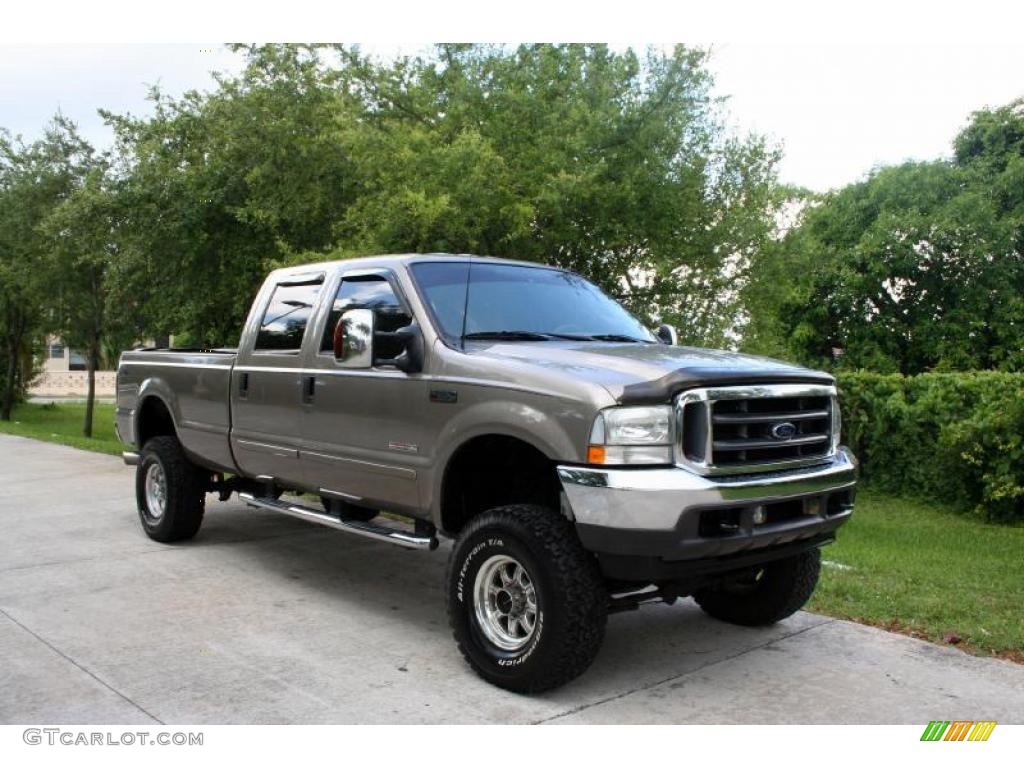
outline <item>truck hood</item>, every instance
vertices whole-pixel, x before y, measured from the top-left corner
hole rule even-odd
[[[476,342],[467,345],[467,351],[485,358],[511,359],[527,368],[542,369],[548,374],[556,372],[603,386],[620,403],[654,403],[667,401],[675,392],[699,386],[757,383],[810,383],[833,384],[835,379],[828,374],[768,358],[720,350],[650,344],[551,341],[547,342]]]

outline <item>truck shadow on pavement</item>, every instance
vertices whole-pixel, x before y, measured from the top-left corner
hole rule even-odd
[[[450,543],[443,543],[435,552],[409,551],[269,513],[251,511],[236,504],[218,505],[211,503],[202,529],[194,541],[184,546],[198,550],[213,549],[208,555],[226,563],[260,585],[251,595],[254,611],[288,611],[288,621],[302,625],[304,633],[356,634],[369,646],[384,648],[400,656],[434,655],[434,662],[460,668],[466,677],[475,679],[453,644],[445,610],[444,581]],[[659,604],[609,616],[605,643],[592,669],[576,682],[542,697],[556,701],[573,699],[591,689],[607,690],[649,685],[764,646],[824,621],[810,614],[800,614],[773,627],[756,629],[731,626],[706,617],[692,601],[686,598],[671,606]]]

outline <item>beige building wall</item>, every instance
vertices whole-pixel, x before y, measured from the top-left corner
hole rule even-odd
[[[85,397],[87,393],[87,375],[85,371],[45,371],[34,381],[29,391],[29,395],[33,397]],[[97,397],[110,398],[114,397],[116,392],[116,371],[97,371],[95,375],[95,391]]]
[[[43,371],[28,390],[31,397],[84,397],[87,393],[87,375],[84,369],[85,361],[81,355],[69,348],[58,337],[48,337],[43,364]],[[116,371],[97,371],[95,379],[97,397],[115,397]]]

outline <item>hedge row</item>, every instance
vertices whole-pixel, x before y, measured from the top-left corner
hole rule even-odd
[[[843,440],[859,456],[864,482],[880,489],[942,500],[971,510],[993,522],[1024,521],[1024,374],[983,371],[966,373],[932,373],[913,376],[861,372],[838,374],[843,420]]]

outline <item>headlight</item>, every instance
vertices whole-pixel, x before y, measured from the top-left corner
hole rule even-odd
[[[594,423],[588,448],[588,463],[613,465],[618,464],[672,464],[672,410],[670,406],[652,406],[648,407],[624,407],[607,409],[599,414]]]

